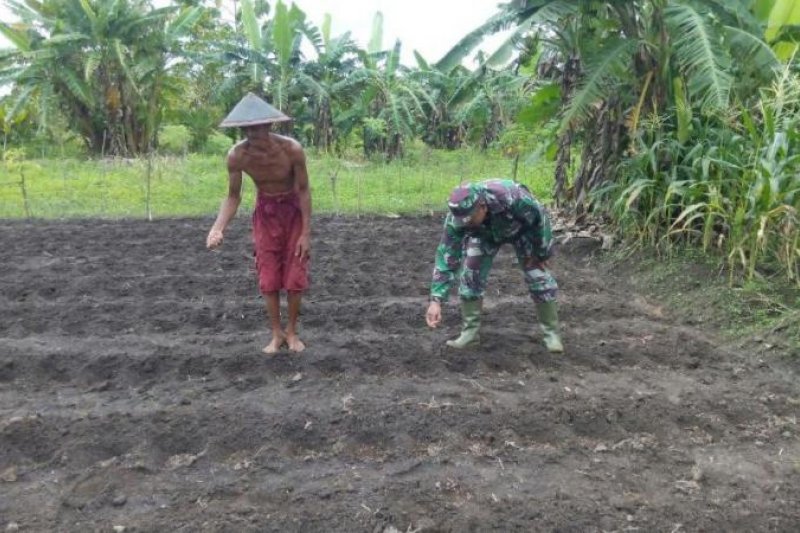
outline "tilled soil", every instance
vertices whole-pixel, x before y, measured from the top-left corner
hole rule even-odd
[[[502,250],[491,276],[480,347],[458,353],[444,348],[445,339],[458,333],[459,313],[454,303],[445,307],[445,327],[430,332],[424,322],[427,289],[441,224],[439,218],[316,218],[313,246],[313,287],[305,298],[301,329],[308,351],[269,358],[259,352],[268,340],[261,298],[256,290],[247,218],[234,222],[219,253],[203,249],[210,220],[2,222],[0,257],[0,529],[27,531],[405,531],[800,531],[800,447],[797,422],[800,382],[793,364],[725,350],[712,332],[685,325],[656,303],[634,293],[626,276],[596,261],[594,244],[577,238],[562,246],[554,268],[560,287],[566,355],[548,355],[536,336],[534,312],[510,249]]]

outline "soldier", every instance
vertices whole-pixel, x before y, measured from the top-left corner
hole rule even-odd
[[[236,212],[241,200],[242,172],[249,174],[258,190],[255,210],[252,218],[256,265],[260,289],[265,298],[272,331],[272,341],[262,350],[268,354],[275,354],[285,343],[291,351],[299,352],[306,348],[297,333],[297,323],[303,291],[308,287],[308,266],[309,262],[311,199],[305,157],[302,147],[297,141],[271,132],[271,125],[276,122],[286,121],[291,119],[250,92],[237,105],[219,126],[224,127],[241,127],[247,138],[230,149],[227,159],[229,185],[227,198],[222,203],[219,214],[207,237],[207,248],[214,249],[222,243],[223,233]],[[287,290],[288,323],[286,331],[282,329],[280,313],[280,290]]]
[[[553,241],[549,217],[542,205],[534,198],[526,187],[511,180],[493,179],[481,182],[460,185],[453,190],[448,201],[449,212],[445,220],[443,235],[436,251],[429,306],[426,315],[427,324],[434,329],[441,323],[441,302],[446,301],[457,274],[460,276],[460,295],[463,325],[460,337],[447,342],[448,346],[459,349],[478,342],[482,299],[493,260],[502,244],[509,243],[513,245],[529,291],[535,303],[545,346],[552,353],[563,353],[563,346],[559,335],[556,300],[557,284],[549,270],[547,260],[551,257]]]

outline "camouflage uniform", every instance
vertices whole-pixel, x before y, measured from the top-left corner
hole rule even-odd
[[[558,284],[547,269],[526,268],[528,257],[546,261],[553,253],[553,240],[549,217],[544,208],[531,194],[525,186],[511,180],[493,179],[474,184],[476,191],[485,202],[488,210],[486,220],[476,228],[469,228],[461,225],[451,212],[445,219],[443,235],[437,249],[431,289],[431,299],[435,301],[446,301],[457,274],[460,278],[459,294],[462,300],[476,300],[482,298],[493,261],[502,244],[509,243],[513,245],[529,291],[536,303],[556,301]]]

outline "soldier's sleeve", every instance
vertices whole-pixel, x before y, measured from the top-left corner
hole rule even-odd
[[[534,248],[533,253],[539,259],[543,261],[549,259],[553,253],[553,246],[554,242],[553,238],[550,218],[545,208],[538,201],[527,195],[525,195],[520,198],[515,200],[512,205],[512,211],[514,215],[518,220],[522,221],[526,231],[532,233]]]
[[[455,280],[462,263],[464,231],[453,225],[452,215],[448,214],[445,220],[442,237],[436,250],[435,261],[431,286],[430,297],[432,301],[446,302],[449,296],[450,290]]]

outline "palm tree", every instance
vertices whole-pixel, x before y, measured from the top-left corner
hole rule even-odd
[[[132,156],[153,149],[160,119],[163,90],[178,51],[181,38],[200,16],[202,8],[197,7],[180,10],[174,8],[152,9],[145,0],[120,0],[113,2],[98,0],[46,0],[42,2],[8,2],[7,6],[20,20],[19,24],[0,23],[0,30],[14,45],[13,49],[0,52],[0,85],[15,85],[16,98],[12,113],[35,96],[41,107],[40,117],[45,121],[50,111],[58,109],[66,115],[71,125],[84,139],[90,152]]]

